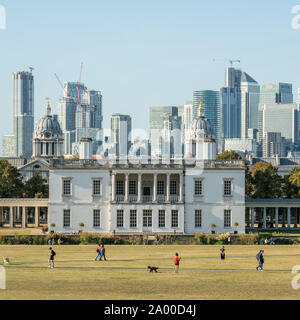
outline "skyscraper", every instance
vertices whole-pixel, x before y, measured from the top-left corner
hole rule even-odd
[[[163,135],[166,136],[166,128],[169,128],[171,130],[172,126],[171,123],[173,123],[174,127],[178,128],[179,126],[181,129],[181,117],[178,116],[178,108],[175,106],[168,106],[164,107],[150,107],[150,137],[151,151],[151,155],[156,156],[161,156],[163,153],[163,149],[166,150],[163,146],[164,142]],[[178,124],[174,125],[174,120]],[[168,125],[164,122],[167,121]],[[180,126],[179,124],[178,122],[180,122]]]
[[[87,90],[82,93],[81,98],[81,103],[77,106],[76,115],[76,134],[75,138],[77,145],[81,140],[83,138],[91,138],[93,141],[93,152],[96,153],[97,149],[100,145],[102,141],[102,124],[103,120],[102,113],[102,95],[100,91]]]
[[[282,83],[268,83],[270,84],[265,84],[261,86],[260,94],[259,113],[259,125],[258,123],[259,134],[258,138],[260,142],[263,138],[263,111],[264,105],[269,104],[293,104],[293,89],[292,84]]]
[[[243,71],[241,79],[241,138],[244,139],[248,138],[248,129],[258,129],[258,112],[260,97],[260,87],[258,83],[250,76]]]
[[[223,139],[240,138],[241,136],[241,85],[242,71],[234,68],[226,68],[226,87],[221,88],[222,108],[222,133]]]
[[[12,76],[12,102],[11,106],[12,118],[12,126],[13,134],[4,138],[3,155],[6,156],[14,154],[15,157],[19,157],[30,158],[32,155],[32,143],[34,127],[34,78],[31,72],[15,72]],[[13,147],[13,152],[7,152],[7,142],[14,140]]]
[[[276,157],[277,155],[280,157],[286,157],[286,140],[281,135],[281,133],[273,132],[268,132],[264,134],[263,145],[263,158]]]
[[[103,121],[102,110],[102,95],[100,91],[91,90],[87,90],[84,84],[80,84],[80,86],[76,83],[68,82],[64,84],[64,94],[59,103],[59,113],[58,117],[60,125],[64,135],[64,154],[71,154],[78,155],[79,151],[79,144],[82,138],[91,138],[93,141],[92,145],[93,147],[93,153],[97,152],[99,146],[102,142],[102,125]],[[80,87],[80,95],[78,104],[78,87]]]
[[[281,133],[281,136],[286,139],[287,143],[288,143],[290,147],[292,143],[293,144],[298,143],[299,137],[298,139],[299,131],[298,133],[299,121],[299,106],[296,104],[274,104],[270,105],[264,105],[262,112],[263,116],[263,135],[269,132],[276,132]]]
[[[200,103],[202,100],[202,105],[204,109],[204,115],[210,122],[213,128],[213,130],[216,136],[216,141],[219,151],[221,151],[222,145],[222,125],[221,102],[221,96],[219,91],[204,90],[206,91],[195,91],[194,94],[193,104],[194,114],[194,119],[197,118]]]
[[[132,120],[130,116],[128,115],[114,114],[111,118],[111,144],[113,144],[115,149],[115,155],[119,157],[122,157],[127,156],[130,150],[131,146],[131,138],[132,124]]]

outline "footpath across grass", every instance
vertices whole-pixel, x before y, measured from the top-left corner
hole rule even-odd
[[[19,299],[31,300],[76,299],[123,300],[148,299],[152,300],[157,299],[163,300],[178,299],[214,300],[235,299],[249,300],[300,299],[300,291],[294,290],[291,285],[294,275],[290,272],[295,265],[300,265],[300,246],[226,246],[227,255],[225,263],[220,262],[219,246],[106,246],[107,262],[95,262],[96,246],[55,246],[56,256],[56,269],[48,269],[48,246],[0,246],[0,265],[3,257],[8,257],[12,264],[6,267],[7,279],[7,290],[0,290],[0,300]],[[262,247],[265,251],[265,272],[255,272],[257,262],[255,258],[256,254]],[[179,275],[174,274],[173,267],[173,258],[177,251],[182,257]],[[147,269],[149,265],[161,268],[159,274],[150,274]]]

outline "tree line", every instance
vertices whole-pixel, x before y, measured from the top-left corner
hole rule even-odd
[[[1,159],[0,162],[0,198],[6,199],[11,198],[45,198],[49,198],[49,186],[46,179],[43,178],[40,173],[35,174],[32,178],[25,182],[24,183],[21,175],[18,170],[14,167],[6,160]]]
[[[300,198],[300,167],[295,167],[290,171],[288,176],[283,178],[278,173],[278,169],[269,163],[259,162],[250,167],[245,163],[246,179],[246,184],[245,189],[246,197],[250,199],[295,199]],[[239,154],[233,151],[226,151],[217,157],[217,160],[243,160]]]

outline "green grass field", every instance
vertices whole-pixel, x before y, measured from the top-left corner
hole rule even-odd
[[[18,299],[35,300],[71,299],[128,300],[168,300],[172,299],[179,300],[195,299],[200,300],[212,300],[235,299],[243,300],[256,299],[270,300],[279,299],[300,299],[300,292],[292,288],[291,283],[294,276],[291,271],[295,265],[300,265],[300,246],[265,246],[265,272],[256,272],[256,254],[260,248],[256,246],[234,246],[226,248],[227,256],[226,262],[222,263],[219,258],[219,246],[106,246],[108,262],[94,262],[96,246],[56,246],[56,269],[48,269],[48,246],[0,246],[0,265],[3,257],[7,257],[11,260],[12,264],[6,268],[7,278],[7,290],[0,290],[0,300]],[[179,275],[173,272],[173,257],[177,251],[182,257]],[[149,274],[146,269],[148,265],[160,267],[160,274]]]

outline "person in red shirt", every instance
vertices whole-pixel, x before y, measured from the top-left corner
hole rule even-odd
[[[179,266],[181,258],[180,258],[178,253],[176,253],[176,255],[174,259],[175,271],[175,273],[178,273],[179,269]]]

